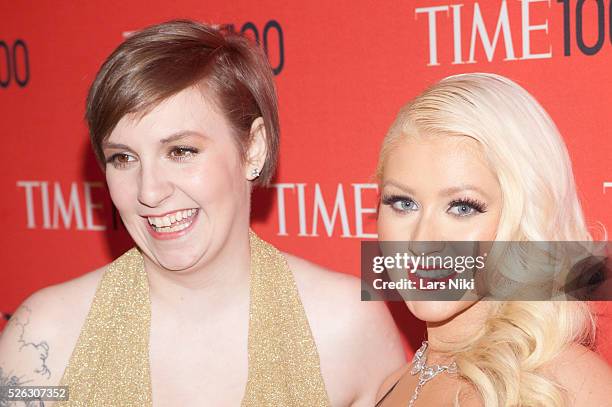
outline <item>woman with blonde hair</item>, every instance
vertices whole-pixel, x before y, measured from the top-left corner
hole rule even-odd
[[[379,241],[591,241],[576,191],[569,155],[554,122],[532,96],[516,83],[499,75],[475,73],[451,76],[432,86],[401,109],[383,142],[377,172],[381,193],[378,220]],[[409,310],[427,324],[427,340],[415,355],[412,363],[390,376],[380,388],[378,407],[450,405],[473,406],[609,406],[612,394],[612,371],[606,362],[589,348],[593,343],[595,323],[587,302],[578,301],[496,301],[479,298],[465,301],[406,301]],[[428,270],[416,271],[426,280]]]

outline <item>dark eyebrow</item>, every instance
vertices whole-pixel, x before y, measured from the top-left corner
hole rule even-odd
[[[188,131],[180,131],[173,134],[159,141],[163,144],[167,144],[190,136],[195,136],[203,138],[207,138],[202,134],[200,133],[195,131],[191,131],[187,130]]]
[[[128,146],[123,144],[105,141],[101,144],[103,149],[107,148],[109,149],[126,150],[132,152],[134,151]]]
[[[199,137],[206,138],[203,134],[193,131],[180,131],[170,135],[160,140],[160,144],[168,144],[181,139],[191,136],[195,136]],[[130,147],[124,144],[117,143],[106,141],[102,142],[102,148],[116,149],[121,150],[133,151]]]

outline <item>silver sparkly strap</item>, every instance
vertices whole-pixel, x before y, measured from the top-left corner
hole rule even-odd
[[[428,346],[428,342],[424,341],[413,357],[410,374],[413,375],[419,374],[419,381],[411,398],[408,404],[408,407],[413,407],[415,404],[421,390],[424,385],[441,373],[445,371],[451,374],[457,373],[457,366],[454,361],[447,365],[441,365],[437,364],[429,366],[425,363],[427,359],[426,352]]]

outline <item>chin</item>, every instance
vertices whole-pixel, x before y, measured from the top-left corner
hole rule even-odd
[[[201,263],[203,259],[210,250],[210,246],[211,242],[209,238],[210,234],[206,225],[201,224],[202,219],[196,219],[192,228],[187,229],[178,236],[168,239],[159,239],[152,235],[149,230],[149,225],[146,226],[147,230],[143,231],[140,224],[136,226],[134,235],[142,238],[139,242],[134,239],[137,244],[152,262],[165,269],[171,271],[188,273]],[[132,235],[131,231],[128,228],[128,232]]]
[[[196,245],[189,245],[182,242],[177,242],[174,244],[161,245],[156,242],[150,243],[145,245],[145,252],[151,260],[159,266],[167,270],[175,272],[181,272],[188,273],[201,263],[206,254],[209,250],[207,239],[200,238]]]
[[[167,270],[178,272],[187,272],[197,264],[199,258],[184,256],[157,256],[156,259],[160,266]]]
[[[418,319],[427,322],[437,323],[438,322],[443,322],[451,319],[465,310],[475,303],[477,301],[406,301],[406,304],[411,313]]]

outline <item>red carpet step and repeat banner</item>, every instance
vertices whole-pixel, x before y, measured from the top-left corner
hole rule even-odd
[[[552,116],[565,139],[572,158],[580,195],[590,226],[612,230],[612,143],[610,127],[612,98],[612,5],[610,0],[460,0],[428,1],[394,0],[308,1],[246,0],[105,1],[3,1],[0,5],[0,140],[3,152],[0,175],[3,264],[0,273],[0,312],[10,313],[35,290],[75,277],[109,262],[132,245],[112,206],[102,174],[94,159],[83,118],[86,92],[104,58],[131,32],[155,23],[182,17],[209,23],[226,24],[257,39],[266,52],[274,70],[279,96],[282,134],[279,171],[270,189],[256,191],[253,206],[253,229],[280,248],[340,272],[359,275],[359,241],[375,238],[376,185],[373,176],[381,141],[401,105],[444,76],[466,72],[493,72],[509,77],[529,90]],[[612,307],[599,302],[601,328],[598,343],[608,360],[612,361],[612,348],[607,346],[612,330]],[[424,326],[408,315],[402,304],[389,304],[407,337],[421,338]]]

